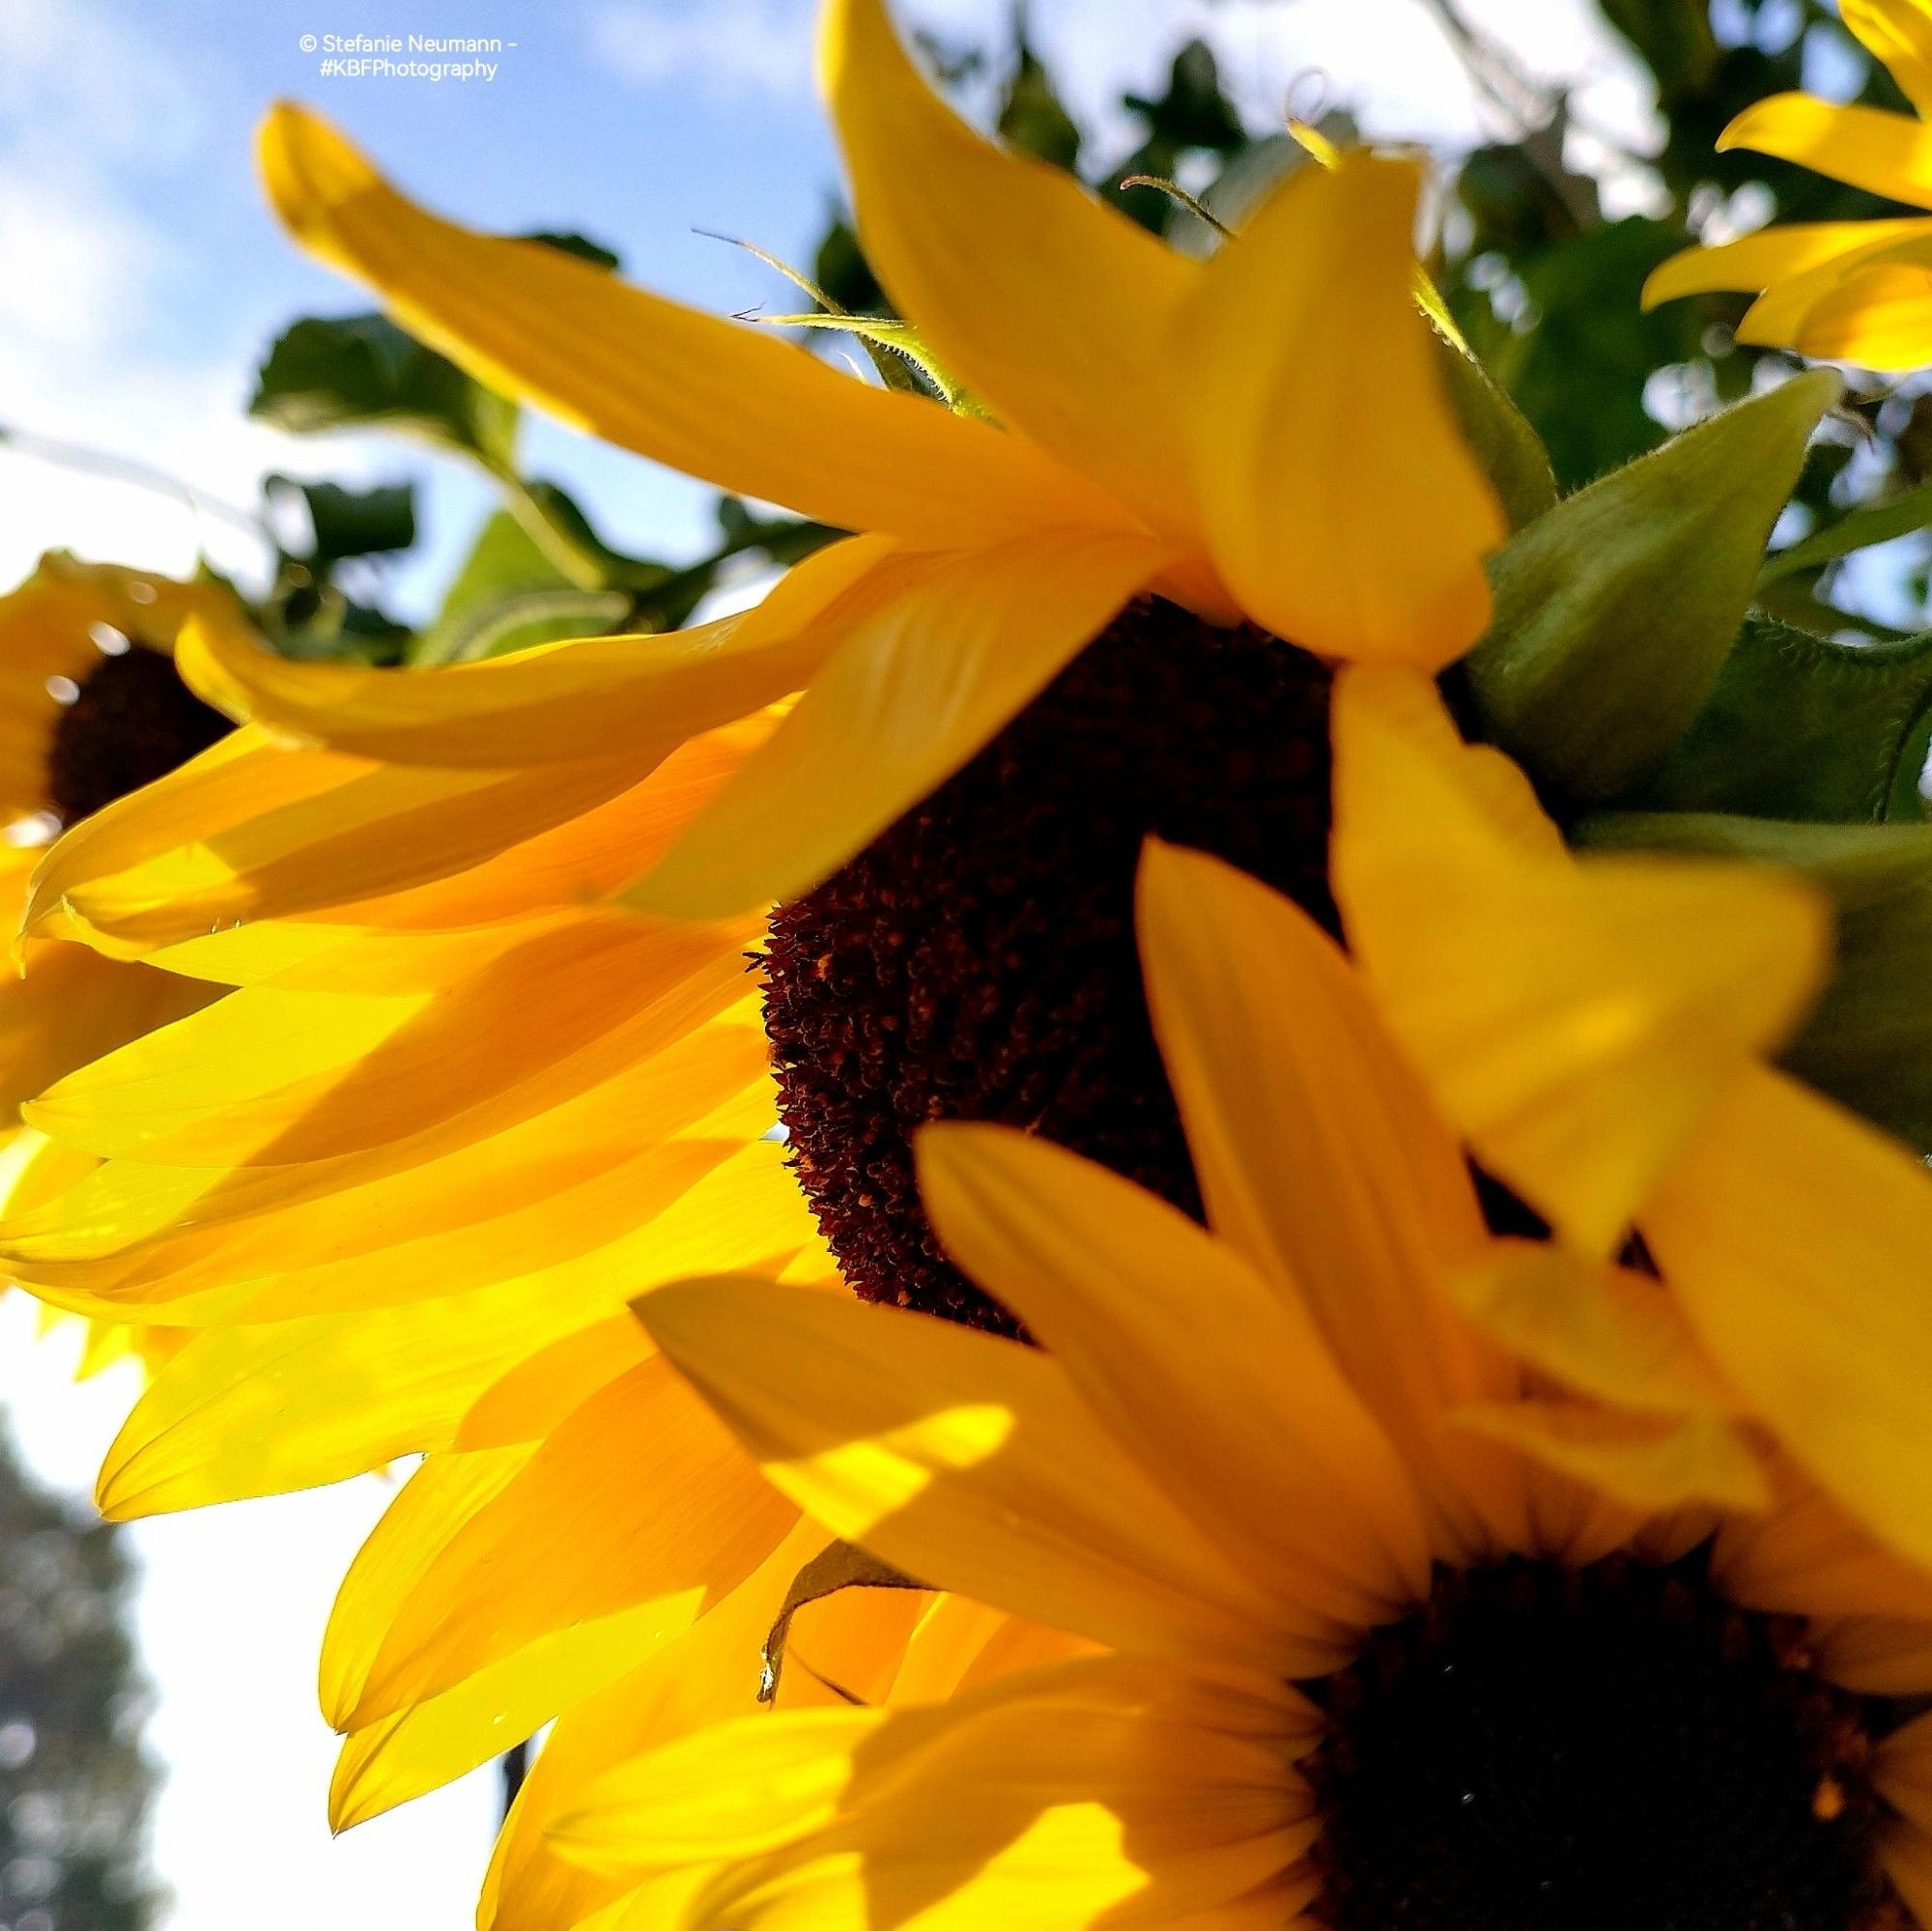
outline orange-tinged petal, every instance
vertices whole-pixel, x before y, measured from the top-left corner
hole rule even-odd
[[[633,1303],[648,1329],[785,1492],[817,1520],[917,1577],[1100,1639],[1185,1652],[1206,1641],[1231,1660],[1270,1659],[1297,1647],[1270,1627],[1274,1611],[1258,1587],[1193,1526],[1078,1400],[1061,1369],[1037,1350],[914,1314],[809,1292],[776,1292],[761,1283],[718,1279],[668,1288]]]
[[[623,895],[641,910],[706,918],[788,899],[810,888],[968,760],[1090,641],[1160,567],[1162,554],[1147,538],[1056,533],[1023,539],[987,553],[904,559],[895,595],[855,625],[769,742],[751,756],[661,864]]]
[[[1385,1620],[1427,1594],[1430,1553],[1414,1491],[1387,1438],[1342,1376],[1303,1306],[1276,1293],[1234,1253],[1175,1209],[1103,1168],[1015,1130],[961,1125],[927,1127],[917,1142],[921,1195],[946,1251],[972,1278],[1023,1320],[1088,1402],[1198,1524],[1293,1601],[1359,1627]]]
[[[864,536],[818,552],[792,570],[756,606],[708,624],[662,635],[596,638],[549,644],[480,662],[415,670],[292,660],[268,649],[240,623],[191,622],[177,656],[185,679],[208,701],[285,741],[412,765],[501,770],[528,765],[635,757],[641,770],[679,743],[792,694],[807,682],[838,636],[838,611],[847,599],[865,609],[865,581],[894,554],[883,539]]]
[[[439,1693],[529,1643],[578,1624],[655,1602],[660,1613],[649,1628],[634,1631],[636,1661],[749,1576],[786,1534],[798,1513],[760,1479],[754,1466],[661,1356],[625,1371],[587,1399],[436,1555],[398,1606],[347,1723],[358,1728]]]
[[[1643,1230],[1689,1319],[1733,1385],[1812,1476],[1855,1518],[1905,1556],[1932,1567],[1932,1491],[1924,1462],[1932,1366],[1932,1179],[1916,1154],[1798,1083],[1769,1070],[1755,1069],[1738,1076],[1675,1160],[1644,1215]]]
[[[118,956],[133,956],[245,919],[298,914],[402,889],[473,866],[630,788],[648,768],[632,759],[508,772],[384,765],[345,753],[279,749],[256,727],[244,726],[179,770],[83,820],[50,848],[36,878],[26,929],[48,936],[75,936]]]
[[[1073,177],[1032,156],[991,145],[959,120],[918,74],[893,30],[882,0],[834,0],[823,13],[820,70],[845,156],[861,240],[875,272],[950,370],[1003,420],[1113,492],[1152,528],[1177,539],[1192,539],[1197,517],[1179,459],[1179,369],[1171,342],[1176,314],[1203,270],[1094,196]]]
[[[1435,669],[1471,646],[1488,626],[1492,603],[1482,561],[1508,534],[1499,504],[1462,438],[1444,394],[1435,347],[1413,296],[1413,218],[1421,173],[1413,163],[1359,154],[1297,172],[1208,265],[1179,327],[1179,355],[1192,373],[1187,407],[1194,481],[1212,561],[1244,611],[1278,636],[1326,657],[1398,662]]]
[[[1657,858],[1583,859],[1509,837],[1495,814],[1492,753],[1473,757],[1441,733],[1439,703],[1418,680],[1391,671],[1350,670],[1338,679],[1335,697],[1336,804],[1333,878],[1351,942],[1384,1018],[1446,1113],[1488,1165],[1583,1249],[1605,1253],[1728,1080],[1788,1034],[1819,980],[1827,952],[1827,917],[1821,899],[1795,877],[1773,870]]]
[[[1719,151],[1743,148],[1789,161],[1879,195],[1921,207],[1932,207],[1932,128],[1907,116],[1863,106],[1832,103],[1804,94],[1786,93],[1758,101],[1737,116],[1719,138]]]
[[[527,1118],[540,1092],[553,1103],[589,1087],[624,1045],[650,1029],[667,1046],[737,1002],[743,991],[743,937],[710,928],[589,914],[549,924],[482,935],[480,968],[450,988],[423,993],[287,993],[272,984],[246,988],[62,1080],[29,1109],[34,1123],[54,1138],[108,1155],[194,1165],[284,1164],[327,1157],[416,1134],[462,1115],[478,1130],[493,1108],[500,1119]]]
[[[839,527],[885,531],[924,546],[982,542],[1045,523],[1105,520],[1114,513],[1104,499],[1020,440],[901,392],[871,388],[765,331],[709,317],[660,298],[550,246],[483,236],[433,215],[397,193],[339,132],[311,111],[284,102],[262,125],[259,157],[268,193],[284,224],[313,254],[376,289],[402,325],[493,388],[533,403],[570,425],[741,495],[776,501]]]

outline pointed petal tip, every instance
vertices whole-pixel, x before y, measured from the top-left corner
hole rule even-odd
[[[361,192],[383,185],[381,177],[366,156],[322,115],[300,103],[282,99],[264,117],[257,136],[257,163],[265,192],[280,221],[298,237],[324,213]]]

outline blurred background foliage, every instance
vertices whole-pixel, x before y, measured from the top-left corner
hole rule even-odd
[[[0,1922],[10,1931],[143,1931],[159,1903],[146,1875],[144,1821],[157,1774],[139,1744],[147,1697],[135,1668],[125,1618],[131,1577],[119,1530],[81,1506],[38,1491],[23,1473],[7,1439],[0,1434]]]

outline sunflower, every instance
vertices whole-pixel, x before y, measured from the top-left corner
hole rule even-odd
[[[1464,1158],[1356,968],[1302,910],[1216,860],[1151,845],[1141,880],[1141,937],[1151,1000],[1208,1205],[1206,1228],[1092,1161],[1007,1127],[938,1123],[919,1136],[922,1186],[948,1250],[1045,1343],[1045,1351],[887,1308],[721,1279],[641,1296],[639,1319],[792,1500],[910,1575],[1086,1635],[1105,1652],[1018,1673],[932,1708],[800,1710],[684,1735],[605,1771],[550,1822],[554,1850],[602,1878],[611,1925],[1357,1927],[1878,1927],[1932,1919],[1932,1520],[1923,1475],[1932,1181],[1872,1130],[1806,1097],[1817,1130],[1780,1159],[1731,1140],[1767,1074],[1735,1050],[1666,1177],[1627,1193],[1649,1243],[1612,1258],[1567,1238],[1490,1234]],[[1497,1081],[1534,1082],[1524,1061],[1561,1035],[1635,1065],[1669,1033],[1625,1002],[1555,989],[1544,1032],[1496,1064]],[[1345,757],[1370,763],[1426,702],[1380,672],[1347,672],[1338,712]],[[1466,809],[1506,840],[1528,830],[1520,790],[1439,755]],[[1821,1309],[1814,1275],[1869,1237],[1912,1263]],[[1808,1399],[1830,1421],[1798,1429],[1761,1373],[1770,1357],[1808,1366]],[[1640,874],[1582,868],[1568,886],[1616,910]],[[1845,1196],[1856,1190],[1893,1225],[1863,1229]],[[1896,1464],[1889,1500],[1867,1493],[1874,1461]],[[1527,1203],[1558,1217],[1567,1198],[1553,1181]],[[1707,1010],[1685,987],[1681,1033]],[[1706,1211],[1715,1164],[1731,1199]],[[1453,916],[1466,877],[1437,894]]]
[[[17,926],[43,841],[55,832],[173,769],[227,732],[230,722],[191,694],[173,668],[172,648],[183,624],[197,613],[226,611],[233,602],[221,589],[49,554],[23,582],[0,599],[0,817],[13,840],[0,854],[0,895]],[[0,1195],[13,1212],[65,1190],[93,1161],[53,1147],[20,1122],[23,1104],[63,1075],[206,1003],[206,989],[145,967],[112,961],[77,945],[30,940],[21,947],[17,972],[0,981]],[[79,1367],[87,1374],[132,1349],[156,1362],[173,1345],[167,1329],[92,1323]]]
[[[1740,341],[1888,371],[1905,371],[1932,362],[1932,212],[1876,219],[1774,226],[1735,241],[1677,254],[1654,271],[1644,290],[1644,306],[1692,294],[1736,290],[1757,295],[1737,331]],[[1857,104],[1835,104],[1801,94],[1776,95],[1745,110],[1721,132],[1719,150],[1744,148],[1794,163],[1915,210],[1932,211],[1932,5],[1926,0],[1841,0],[1842,22],[1888,70],[1916,111],[1916,118]]]
[[[229,990],[211,1008],[59,1082],[29,1110],[36,1126],[99,1169],[7,1226],[8,1258],[55,1305],[197,1331],[132,1414],[102,1473],[101,1506],[121,1518],[315,1484],[426,1454],[343,1590],[324,1658],[325,1709],[350,1736],[332,1807],[347,1822],[469,1768],[682,1638],[758,1573],[794,1520],[624,1312],[644,1286],[720,1267],[828,1285],[1010,1327],[938,1250],[916,1198],[907,1133],[935,1113],[1032,1120],[1192,1207],[1193,1179],[1142,1001],[1131,937],[1132,867],[1148,830],[1217,849],[1333,914],[1326,896],[1328,659],[1442,665],[1483,631],[1498,513],[1438,391],[1437,349],[1411,299],[1416,168],[1365,154],[1298,176],[1209,264],[1175,256],[1064,177],[980,141],[927,90],[873,0],[839,0],[827,13],[827,73],[867,250],[932,350],[998,420],[868,386],[764,333],[679,309],[555,251],[469,234],[409,204],[314,116],[281,108],[263,130],[264,175],[283,219],[317,253],[374,281],[401,321],[495,386],[720,484],[859,532],[801,564],[754,611],[669,637],[601,639],[410,674],[274,659],[232,621],[197,625],[181,657],[193,686],[244,726],[159,787],[71,831],[42,866],[29,927]]]

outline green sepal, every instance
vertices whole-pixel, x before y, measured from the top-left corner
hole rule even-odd
[[[1721,413],[1564,500],[1520,533],[1491,561],[1496,610],[1490,633],[1465,662],[1468,687],[1485,733],[1519,760],[1551,794],[1585,806],[1622,799],[1662,765],[1703,708],[1746,612],[1770,531],[1796,483],[1810,433],[1841,389],[1835,375],[1813,371]]]
[[[830,313],[799,313],[757,318],[770,326],[822,329],[850,334],[866,346],[871,356],[883,377],[889,369],[916,372],[919,382],[888,381],[888,386],[918,388],[932,393],[957,413],[985,417],[987,412],[944,367],[915,326],[895,318]]]
[[[1924,742],[1915,727],[1932,693],[1932,636],[1863,644],[1842,644],[1761,616],[1749,618],[1720,668],[1709,700],[1675,753],[1632,803],[1661,809],[1818,821],[1867,821],[1918,815],[1899,792],[1915,792],[1918,769],[1910,756],[1913,741]]]
[[[1710,813],[1609,813],[1573,828],[1578,845],[1650,850],[1778,865],[1797,869],[1830,895],[1837,915],[1834,964],[1828,986],[1780,1061],[1787,1069],[1920,1150],[1932,1151],[1932,824],[1823,824]]]
[[[1533,426],[1472,353],[1445,332],[1446,310],[1441,321],[1430,313],[1431,327],[1447,396],[1466,442],[1492,483],[1513,531],[1520,531],[1554,508],[1559,495],[1548,456]]]

